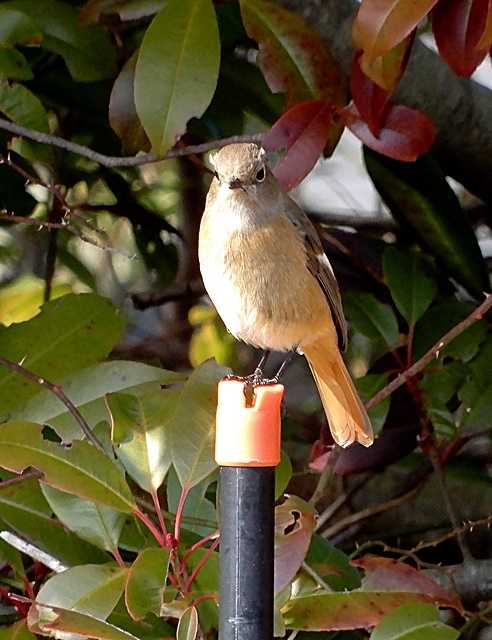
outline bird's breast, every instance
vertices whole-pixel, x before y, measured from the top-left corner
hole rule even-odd
[[[211,229],[209,225],[203,225],[200,234],[200,266],[207,291],[229,331],[242,340],[263,348],[278,350],[288,350],[301,343],[309,332],[320,332],[326,325],[329,315],[328,306],[317,282],[307,268],[305,251],[302,241],[290,222],[282,216],[276,216],[265,224],[240,227]]]

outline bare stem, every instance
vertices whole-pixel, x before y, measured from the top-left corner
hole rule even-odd
[[[163,535],[166,539],[168,533],[163,516],[163,515],[157,490],[154,489],[151,493],[151,495],[157,516]]]
[[[148,528],[155,538],[159,544],[159,545],[163,547],[167,546],[167,542],[159,530],[148,515],[137,507],[134,511],[134,515]]]
[[[0,118],[0,128],[10,132],[30,139],[40,143],[60,148],[87,158],[109,168],[120,167],[133,167],[178,157],[204,153],[216,148],[220,148],[229,144],[241,142],[261,142],[262,134],[256,134],[240,136],[234,136],[201,144],[184,147],[174,148],[161,157],[153,153],[142,154],[135,156],[121,157],[102,154],[82,145],[70,141],[60,137],[40,132],[14,123],[4,119]]]
[[[35,383],[50,390],[65,406],[69,412],[79,425],[86,438],[98,449],[105,454],[104,449],[102,444],[92,431],[89,425],[83,416],[65,393],[61,386],[53,383],[42,377],[30,371],[17,363],[0,356],[0,364],[14,372]]]
[[[217,547],[219,543],[219,539],[217,538],[208,549],[207,551],[200,560],[195,567],[188,580],[186,586],[186,591],[189,591],[194,581],[210,557]]]
[[[416,485],[406,492],[385,502],[376,504],[361,510],[346,517],[338,521],[322,533],[322,537],[331,538],[345,529],[371,517],[395,507],[412,498],[420,491],[424,484],[425,480],[421,480]]]
[[[189,487],[183,487],[181,493],[177,507],[176,512],[175,526],[174,533],[174,538],[178,544],[180,537],[181,519],[182,521],[183,512],[185,504],[189,491]]]
[[[410,367],[405,370],[373,396],[365,405],[368,410],[378,404],[393,393],[397,389],[419,373],[431,362],[438,357],[443,348],[447,345],[470,326],[482,318],[489,310],[492,306],[492,294],[487,294],[483,303],[479,306],[466,318],[455,326],[449,331],[439,340],[418,360]]]

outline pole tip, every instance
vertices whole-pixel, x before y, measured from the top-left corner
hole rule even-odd
[[[221,466],[258,467],[276,466],[280,461],[281,450],[280,409],[284,391],[284,386],[279,384],[254,387],[251,395],[251,387],[241,380],[221,380],[218,389],[218,402],[216,420],[216,432],[215,455],[216,462]],[[247,402],[251,398],[253,402]]]

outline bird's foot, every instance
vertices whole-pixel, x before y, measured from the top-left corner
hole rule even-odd
[[[277,384],[278,380],[276,376],[273,378],[268,378],[264,377],[262,369],[257,368],[253,373],[246,376],[242,376],[231,374],[226,376],[225,379],[228,380],[238,381],[253,387]]]

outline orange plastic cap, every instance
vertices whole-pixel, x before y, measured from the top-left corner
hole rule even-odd
[[[281,384],[255,387],[252,406],[247,406],[244,383],[236,380],[222,380],[218,387],[218,402],[216,420],[216,432],[215,455],[216,462],[221,466],[258,467],[275,466],[279,464],[281,455],[281,431],[280,408],[284,390]]]

